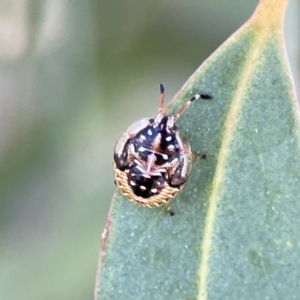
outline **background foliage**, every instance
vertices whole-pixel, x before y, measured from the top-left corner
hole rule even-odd
[[[0,299],[92,299],[101,235],[110,202],[114,189],[111,167],[112,150],[118,137],[132,121],[155,114],[158,103],[158,83],[163,82],[166,88],[167,98],[171,98],[206,57],[247,20],[255,8],[257,1],[155,1],[147,2],[125,1],[80,1],[52,0],[45,2],[22,0],[0,0],[0,219],[1,241],[0,264]],[[287,44],[296,82],[299,82],[299,3],[295,0],[289,4],[286,30]]]

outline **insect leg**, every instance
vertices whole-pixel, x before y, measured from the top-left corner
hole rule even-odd
[[[174,209],[173,211],[169,205],[166,207],[167,210],[170,214],[170,216],[174,216],[175,214]]]
[[[184,104],[183,106],[178,112],[175,116],[174,118],[174,122],[176,122],[182,114],[189,106],[192,102],[200,98],[204,100],[208,100],[212,99],[212,96],[204,94],[196,94],[196,95],[192,97],[189,101]]]
[[[205,154],[197,156],[199,155],[196,155],[192,154],[192,159],[195,160],[206,160],[207,159],[207,155]]]

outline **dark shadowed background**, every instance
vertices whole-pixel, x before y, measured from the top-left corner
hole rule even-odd
[[[114,145],[120,134],[134,121],[143,117],[151,117],[157,112],[159,96],[159,82],[165,83],[167,101],[171,99],[197,67],[223,42],[250,17],[258,1],[250,0],[201,1],[155,0],[150,2],[142,1],[59,0],[41,1],[17,0],[0,0],[0,299],[21,300],[71,299],[76,300],[92,299],[102,231],[114,189],[112,170],[112,157]],[[286,29],[287,46],[296,84],[299,80],[300,41],[299,0],[291,0],[288,10]]]

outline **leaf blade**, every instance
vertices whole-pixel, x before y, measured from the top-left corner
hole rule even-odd
[[[170,108],[171,113],[177,111],[180,106],[195,93],[212,93],[215,100],[211,103],[195,103],[179,120],[178,125],[189,138],[194,154],[207,154],[208,158],[206,162],[196,162],[190,179],[181,195],[172,204],[177,216],[170,218],[160,209],[147,210],[134,206],[120,196],[116,198],[108,240],[107,251],[104,261],[108,266],[102,272],[104,283],[98,294],[101,299],[238,299],[246,295],[256,298],[271,297],[281,299],[283,295],[295,293],[296,279],[284,288],[276,285],[284,271],[279,263],[272,256],[286,255],[285,249],[278,248],[276,243],[284,244],[284,238],[272,231],[274,226],[281,233],[275,220],[280,220],[294,234],[285,241],[286,248],[293,249],[292,258],[300,255],[299,247],[295,245],[296,229],[300,226],[299,221],[291,222],[300,211],[299,205],[292,214],[286,208],[286,203],[278,200],[284,196],[291,199],[290,204],[297,204],[295,200],[300,197],[300,188],[296,183],[300,180],[299,129],[299,120],[281,41],[281,30],[282,12],[273,18],[269,18],[269,26],[266,26],[265,14],[268,1],[262,1],[252,19],[220,48],[190,79],[176,97]],[[273,213],[272,204],[276,204],[284,214]],[[284,161],[280,161],[278,155],[285,153],[288,147],[289,152]],[[280,172],[286,181],[281,181],[275,172]],[[295,273],[299,267],[299,263],[292,266]],[[281,261],[288,264],[290,255]],[[266,240],[261,240],[261,235],[267,236]],[[287,1],[280,1],[282,8]],[[295,279],[300,277],[299,271]]]

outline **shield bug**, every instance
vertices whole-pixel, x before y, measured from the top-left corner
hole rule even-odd
[[[130,201],[138,205],[145,207],[157,207],[165,205],[172,215],[174,214],[169,205],[171,200],[180,192],[188,178],[191,170],[193,157],[189,142],[180,137],[176,122],[192,102],[198,99],[212,99],[211,95],[197,94],[184,104],[174,117],[163,112],[164,100],[164,88],[162,84],[160,86],[160,103],[158,113],[154,118],[148,118],[142,119],[132,124],[121,136],[117,142],[114,151],[114,172],[115,182],[120,192]]]

